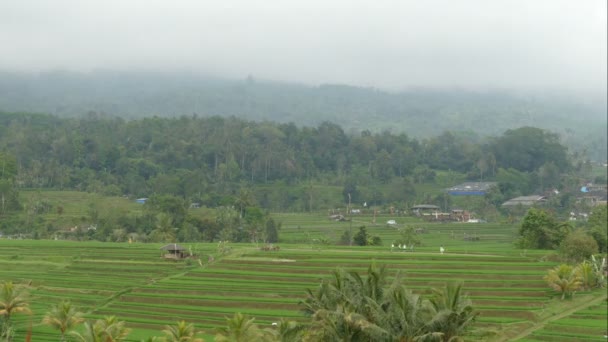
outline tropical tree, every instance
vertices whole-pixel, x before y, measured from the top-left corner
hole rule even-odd
[[[28,314],[31,313],[27,299],[27,295],[24,289],[20,287],[16,287],[12,282],[5,282],[0,285],[0,338],[7,341],[11,341],[14,333],[14,330],[11,324],[11,315],[17,313],[24,313]]]
[[[259,328],[257,324],[254,323],[254,319],[240,313],[235,313],[232,318],[226,318],[226,327],[219,328],[215,337],[215,342],[265,342],[274,339],[276,335],[276,332],[269,330]]]
[[[203,340],[196,337],[197,333],[193,324],[189,324],[184,321],[180,321],[175,325],[171,326],[167,326],[163,331],[165,335],[165,342],[202,342]]]
[[[69,333],[76,341],[81,342],[104,342],[102,333],[97,325],[90,321],[87,321],[83,323],[84,331],[80,332],[73,331]]]
[[[572,229],[569,224],[561,224],[556,221],[552,213],[542,209],[530,208],[526,214],[519,229],[519,233],[520,237],[519,244],[521,248],[546,249],[550,249],[557,248],[565,237],[569,234]]]
[[[583,262],[577,265],[574,270],[575,275],[580,279],[582,289],[590,289],[598,286],[598,278],[594,266],[591,262],[587,261],[583,261]]]
[[[277,340],[281,342],[290,342],[297,341],[301,340],[305,331],[305,326],[294,321],[289,321],[285,319],[281,319],[276,325],[277,331],[278,333]]]
[[[124,341],[130,332],[130,329],[126,328],[124,321],[118,321],[115,316],[107,316],[94,322],[88,321],[84,323],[84,332],[80,333],[74,331],[70,333],[78,342],[118,342]]]
[[[6,322],[10,322],[11,315],[17,313],[31,313],[27,299],[27,294],[22,287],[15,286],[12,282],[5,282],[0,285],[0,317]]]
[[[163,213],[159,213],[156,218],[157,218],[156,229],[152,231],[152,235],[154,240],[160,242],[175,242],[175,233],[176,229],[175,229],[173,224],[173,220],[169,214]]]
[[[61,341],[66,341],[65,336],[66,332],[84,321],[82,313],[77,311],[75,307],[73,307],[69,301],[62,301],[57,305],[52,307],[51,310],[46,313],[42,321],[42,323],[50,326],[60,331],[61,335]]]
[[[311,328],[307,337],[312,340],[349,341],[392,341],[455,340],[473,323],[476,315],[473,310],[469,299],[463,295],[461,284],[451,285],[444,289],[435,291],[434,303],[406,289],[399,274],[389,284],[386,268],[371,264],[365,278],[354,272],[349,272],[339,269],[333,272],[331,280],[322,282],[315,292],[308,290],[306,299],[302,302],[304,312],[312,318]]]
[[[409,249],[411,245],[412,246],[418,246],[422,243],[420,239],[417,235],[414,228],[410,226],[408,226],[402,229],[399,229],[399,235],[400,233],[399,239],[395,241],[395,244],[402,245],[400,244],[405,244]]]
[[[238,216],[241,218],[243,217],[245,208],[249,207],[253,205],[255,201],[251,189],[245,188],[241,188],[238,194],[235,199],[234,204],[239,210],[240,215]]]
[[[561,298],[562,300],[573,295],[573,293],[581,287],[582,283],[579,277],[572,266],[566,264],[562,264],[548,271],[548,274],[543,278],[549,285],[553,289],[561,294]]]
[[[598,252],[598,244],[594,238],[581,229],[579,229],[567,235],[565,239],[561,243],[559,249],[560,254],[570,261],[580,262],[589,258]]]
[[[451,283],[440,289],[432,289],[433,295],[430,301],[434,309],[434,318],[426,325],[430,326],[430,331],[440,331],[442,334],[442,341],[456,341],[461,339],[466,330],[475,320],[478,313],[474,311],[471,300],[462,291],[463,283]]]
[[[147,337],[149,338],[140,340],[140,342],[165,342],[163,338],[155,336],[151,336],[153,337]]]
[[[588,226],[590,229],[590,235],[596,240],[598,247],[600,253],[606,253],[608,249],[608,205],[599,205],[594,207],[588,221]]]
[[[431,320],[433,311],[430,303],[419,295],[412,292],[398,282],[395,282],[385,293],[381,302],[370,303],[370,307],[369,316],[372,320],[367,323],[361,324],[363,330],[367,337],[373,340],[400,341],[409,341],[430,339],[434,336],[437,337],[437,333],[429,332],[425,323]]]

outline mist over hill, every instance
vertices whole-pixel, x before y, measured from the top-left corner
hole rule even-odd
[[[312,126],[324,121],[330,121],[341,125],[347,133],[358,134],[365,129],[374,132],[388,130],[394,133],[404,132],[413,137],[424,137],[437,135],[444,131],[460,132],[473,138],[500,134],[510,128],[533,126],[547,129],[559,134],[563,142],[574,150],[585,150],[593,160],[606,160],[606,97],[554,92],[533,92],[497,90],[476,91],[457,89],[414,89],[398,92],[391,92],[378,89],[326,84],[316,86],[258,80],[253,77],[237,80],[181,73],[99,71],[88,73],[58,72],[24,73],[0,72],[0,110],[49,113],[62,117],[84,116],[91,111],[131,119],[152,116],[231,116],[258,121],[292,122],[301,126]]]

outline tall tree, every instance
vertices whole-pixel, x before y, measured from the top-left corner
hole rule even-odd
[[[301,302],[304,312],[312,318],[311,338],[315,340],[350,341],[408,341],[441,340],[442,335],[452,339],[462,334],[473,323],[475,315],[467,298],[461,294],[461,285],[451,285],[444,290],[435,291],[435,303],[428,301],[406,289],[400,276],[396,276],[392,282],[388,282],[388,273],[384,267],[379,268],[373,264],[368,268],[367,278],[362,277],[355,272],[348,272],[341,269],[334,271],[330,280],[323,281],[316,291],[307,290],[307,297]]]
[[[461,339],[467,328],[470,327],[475,320],[478,313],[474,311],[471,300],[463,292],[463,283],[451,283],[440,289],[433,289],[433,295],[430,301],[435,311],[432,320],[426,324],[431,326],[430,331],[441,331],[442,335],[442,341],[456,341],[457,337]]]
[[[257,324],[254,323],[254,319],[240,313],[235,313],[232,318],[226,318],[226,326],[218,329],[215,339],[216,342],[263,342],[271,340],[275,334],[275,332],[270,330],[260,329]]]
[[[27,294],[24,288],[15,285],[11,282],[5,282],[0,285],[0,315],[5,321],[10,322],[12,314],[19,313],[30,313],[29,304],[27,300]]]
[[[520,238],[519,243],[520,247],[524,248],[543,249],[553,249],[558,247],[563,239],[567,236],[571,229],[568,225],[559,224],[555,219],[552,213],[547,210],[532,208],[529,209],[520,226],[519,231]]]
[[[107,316],[94,322],[88,321],[84,323],[84,330],[82,333],[74,331],[70,333],[77,341],[82,342],[120,342],[125,341],[131,330],[125,327],[125,321],[120,321],[114,316]]]
[[[544,278],[550,287],[556,291],[561,294],[561,299],[563,300],[572,296],[572,294],[582,286],[581,280],[572,266],[566,264],[562,264],[548,271],[548,274]]]
[[[171,326],[167,325],[163,331],[165,335],[165,342],[202,342],[203,340],[196,337],[197,333],[194,326],[183,321],[179,321],[176,325]]]
[[[71,305],[70,301],[62,301],[57,305],[52,307],[51,310],[46,313],[42,321],[42,323],[50,326],[60,331],[61,335],[61,342],[66,341],[65,335],[67,331],[73,328],[84,321],[82,313],[77,311],[77,309]]]
[[[561,170],[568,170],[571,166],[567,154],[567,149],[559,143],[559,138],[556,134],[534,127],[523,127],[516,129],[508,130],[500,137],[496,138],[490,146],[491,152],[495,155],[498,166],[506,169],[511,167],[517,170],[530,172],[538,170],[540,166],[548,162],[552,162]]]
[[[18,313],[24,313],[28,314],[31,313],[27,299],[27,294],[24,288],[15,285],[11,282],[5,282],[0,285],[0,336],[8,341],[12,341],[13,333],[11,318],[12,315]]]

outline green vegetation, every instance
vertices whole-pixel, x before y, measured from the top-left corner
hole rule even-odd
[[[449,132],[419,140],[391,132],[346,134],[341,126],[326,121],[314,127],[213,117],[150,118],[128,121],[95,114],[80,118],[0,113],[0,135],[0,334],[7,340],[151,341],[244,340],[355,340],[499,340],[548,322],[547,309],[563,308],[563,301],[551,300],[556,295],[575,304],[579,296],[601,297],[596,288],[605,286],[605,255],[607,243],[607,210],[600,197],[581,192],[581,184],[602,191],[603,184],[590,184],[591,176],[600,179],[586,155],[567,151],[555,134],[533,127],[513,128],[496,137],[479,139]],[[459,182],[479,180],[495,182],[484,194],[456,196],[444,191]],[[500,206],[508,198],[536,193],[549,197],[541,204],[508,208]]]
[[[133,331],[126,337],[131,342],[163,335],[162,330],[174,322],[183,321],[193,325],[200,338],[212,341],[219,327],[226,327],[226,318],[240,313],[254,319],[259,329],[266,329],[282,318],[301,324],[308,321],[298,304],[306,296],[306,289],[315,289],[318,284],[338,268],[363,274],[372,259],[378,267],[386,267],[387,284],[400,280],[405,287],[424,301],[434,298],[429,288],[442,288],[449,282],[461,280],[479,318],[467,335],[479,339],[485,339],[506,328],[518,330],[552,304],[549,289],[542,278],[557,263],[545,260],[553,252],[545,250],[529,250],[525,252],[514,248],[517,226],[504,224],[451,224],[412,222],[412,226],[424,226],[427,232],[415,236],[421,241],[414,251],[391,251],[390,246],[337,246],[320,243],[324,235],[335,242],[351,222],[330,221],[323,215],[299,214],[280,214],[272,217],[282,223],[281,234],[290,244],[282,243],[279,251],[265,251],[253,244],[200,243],[188,245],[196,256],[190,261],[173,262],[160,259],[159,244],[60,241],[0,240],[0,281],[13,280],[29,292],[32,315],[15,315],[16,336],[23,336],[31,320],[34,341],[58,341],[61,332],[42,324],[44,316],[65,299],[70,300],[71,305],[82,310],[89,326],[79,325],[75,330],[82,334],[94,331],[96,322],[112,315]],[[386,241],[397,241],[402,235],[400,229],[383,224],[375,225],[368,222],[369,229]],[[480,236],[480,241],[463,240],[464,235]],[[437,248],[442,244],[447,252],[442,256]],[[359,220],[372,220],[374,217],[359,217]]]

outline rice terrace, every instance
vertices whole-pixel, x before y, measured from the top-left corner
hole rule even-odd
[[[326,214],[276,214],[272,215],[282,223],[280,248],[262,248],[264,244],[200,243],[180,243],[193,258],[166,260],[160,243],[33,240],[16,240],[0,239],[0,282],[12,281],[27,288],[31,315],[14,315],[17,342],[29,334],[31,341],[57,341],[57,332],[41,322],[46,312],[60,301],[67,299],[85,313],[86,320],[114,316],[132,330],[125,341],[139,341],[156,335],[167,326],[183,320],[194,325],[206,340],[213,340],[216,329],[226,325],[226,318],[241,313],[253,318],[260,327],[271,328],[282,318],[304,323],[310,320],[301,312],[307,289],[315,289],[338,268],[365,273],[370,264],[386,265],[391,279],[399,274],[412,292],[428,296],[430,287],[440,287],[449,282],[461,281],[478,314],[476,322],[464,339],[474,341],[603,341],[606,330],[606,289],[580,291],[569,301],[559,301],[559,294],[549,288],[543,276],[559,263],[550,259],[550,251],[517,249],[513,246],[517,225],[502,223],[431,223],[412,218],[397,218],[399,222],[424,227],[420,243],[413,251],[395,246],[335,246],[323,242],[353,227],[351,222],[329,221]],[[368,229],[385,241],[398,240],[397,227],[370,223],[371,217],[358,217],[353,225],[367,224]],[[475,240],[463,239],[466,235],[480,237]],[[385,222],[387,218],[380,216],[377,222]],[[439,246],[443,246],[446,252],[440,253]]]

